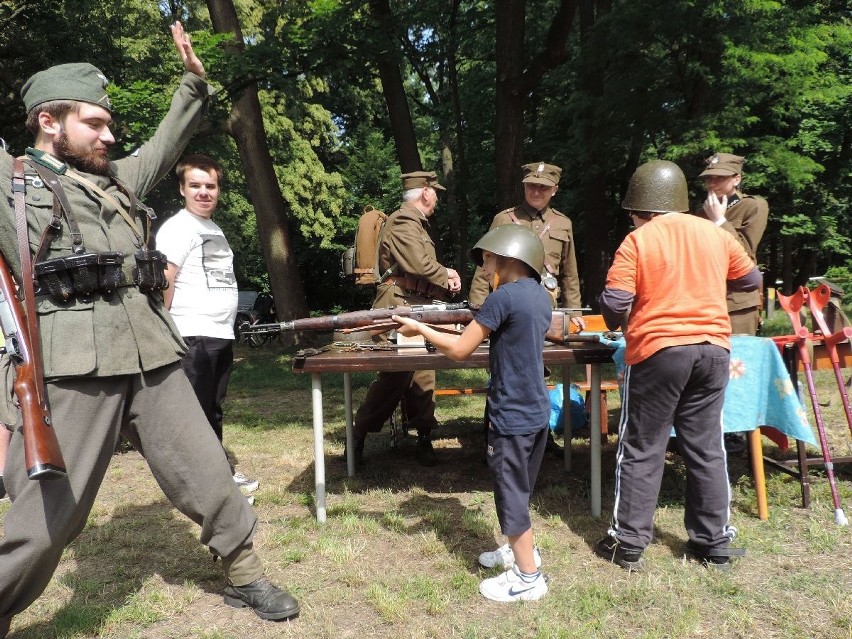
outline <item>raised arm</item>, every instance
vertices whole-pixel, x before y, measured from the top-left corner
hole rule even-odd
[[[170,26],[172,36],[177,50],[183,62],[186,71],[191,72],[203,79],[205,78],[205,71],[202,63],[195,53],[192,46],[190,35],[184,31],[182,23],[178,21]]]

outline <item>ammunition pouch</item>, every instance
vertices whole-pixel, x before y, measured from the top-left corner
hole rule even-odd
[[[141,292],[147,294],[164,290],[169,287],[165,272],[167,265],[166,256],[160,251],[141,247],[134,255],[136,264],[133,268],[133,280]]]
[[[34,273],[38,283],[38,294],[47,294],[57,303],[65,303],[75,297],[88,298],[97,293],[111,295],[121,282],[123,255],[119,252],[104,252],[100,253],[88,252],[39,261],[34,264]]]

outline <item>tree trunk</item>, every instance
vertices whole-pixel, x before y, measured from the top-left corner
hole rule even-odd
[[[370,0],[370,9],[377,26],[377,43],[380,48],[376,62],[384,96],[387,106],[396,149],[402,173],[422,170],[422,166],[411,116],[400,70],[400,59],[394,22],[388,0]]]
[[[545,73],[566,61],[568,57],[566,45],[579,0],[561,0],[560,6],[550,25],[543,50],[534,57],[525,71],[524,38],[526,0],[496,0],[495,6],[496,40],[496,93],[495,164],[496,170],[498,207],[503,208],[515,205],[520,200],[522,192],[518,172],[523,160],[524,114],[529,95],[536,87]]]
[[[495,168],[498,210],[516,205],[522,195],[519,177],[519,168],[523,162],[523,119],[527,96],[518,92],[524,64],[525,0],[497,0],[495,4],[496,22],[496,82],[495,101],[496,117],[495,140]]]
[[[293,251],[288,229],[286,205],[277,180],[267,142],[256,82],[246,85],[235,98],[229,121],[229,132],[237,144],[245,177],[256,216],[261,246],[279,319],[284,320],[307,316],[308,312],[303,286]],[[240,55],[245,47],[233,0],[206,0],[215,32],[233,34],[235,39],[228,50],[235,55]]]
[[[453,135],[448,137],[455,140],[455,150],[452,177],[448,182],[449,198],[455,205],[457,221],[456,235],[452,236],[457,239],[456,245],[455,266],[461,276],[462,284],[461,291],[468,291],[469,280],[467,251],[469,247],[469,226],[470,206],[467,198],[469,175],[464,128],[464,120],[459,93],[459,85],[457,69],[458,19],[459,0],[453,0],[449,29],[450,34],[448,52],[448,80],[453,119]]]

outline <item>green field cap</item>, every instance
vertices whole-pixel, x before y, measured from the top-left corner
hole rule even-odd
[[[42,103],[58,100],[69,100],[85,102],[100,106],[111,112],[112,106],[106,91],[108,80],[100,70],[88,63],[68,63],[54,66],[33,75],[24,85],[21,94],[27,113]]]
[[[541,162],[524,164],[522,167],[523,176],[522,183],[528,183],[541,184],[548,186],[557,186],[561,177],[561,168],[557,166]]]
[[[430,187],[437,190],[446,190],[443,186],[438,183],[436,172],[419,171],[407,173],[400,175],[403,183],[403,190],[407,190],[417,188]]]

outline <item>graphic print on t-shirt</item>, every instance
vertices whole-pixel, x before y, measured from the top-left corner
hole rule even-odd
[[[208,289],[221,288],[231,288],[235,286],[235,276],[232,266],[232,253],[224,236],[219,234],[201,234],[202,240],[202,261]]]

